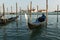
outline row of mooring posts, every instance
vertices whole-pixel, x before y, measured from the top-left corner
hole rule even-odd
[[[46,0],[46,24],[47,26],[48,18],[48,0]],[[28,12],[30,15],[30,19],[29,19],[31,23],[32,19],[32,15],[31,17],[32,13],[31,15],[32,5],[32,1],[30,4],[30,11],[29,8],[28,9],[29,11]],[[6,36],[7,36],[6,32],[6,28],[4,26],[4,32],[3,30],[4,34],[4,35],[3,39],[6,40]],[[59,4],[57,7],[57,26],[56,27],[58,28],[58,16]],[[19,16],[17,15],[18,13],[18,7],[16,2],[16,16]],[[20,11],[20,24],[22,24],[22,15]],[[18,19],[16,19],[16,22],[17,32],[18,34]],[[5,11],[4,4],[3,5],[3,17],[5,15]],[[38,7],[37,5],[37,9],[38,11]],[[8,13],[8,9],[7,7],[7,11]],[[11,7],[11,11],[12,13],[12,9]],[[38,19],[38,15],[37,13],[37,17]],[[20,10],[21,12],[21,9]],[[27,23],[26,22],[26,24],[27,24]],[[57,29],[57,30],[58,30],[59,29]],[[58,31],[57,32],[58,34]]]
[[[32,15],[31,17],[32,13],[31,14],[32,6],[32,0],[30,3],[30,9],[28,13],[29,13],[30,17],[31,18],[29,18],[31,22],[32,19]],[[47,20],[48,15],[48,11],[47,13],[48,9],[48,4],[46,2],[46,24],[47,22],[48,18]],[[20,25],[22,23],[21,21],[22,17],[20,12],[20,14]],[[17,7],[17,3],[16,6],[16,17],[17,15],[17,10],[18,12]],[[37,12],[38,10],[38,4],[37,6]],[[11,7],[11,13],[12,11],[12,5]],[[38,19],[38,15],[37,13],[37,17]],[[7,10],[8,12],[8,7]],[[4,11],[3,14],[4,16]],[[21,9],[19,10],[21,11]]]
[[[30,11],[28,7],[28,11],[30,18],[29,19],[31,23],[32,20],[32,15],[31,17],[32,13],[31,14],[32,7],[32,0],[30,3]],[[46,25],[47,23],[48,18],[47,20],[48,17],[48,1],[46,0]],[[6,38],[5,38],[7,34],[6,35],[6,30],[4,26],[4,35],[3,39],[6,40]],[[18,7],[16,2],[16,16],[19,16],[17,15],[18,13]],[[22,15],[20,11],[20,24],[22,24]],[[18,34],[18,19],[16,19],[16,22],[17,32]],[[5,15],[5,11],[4,4],[3,5],[3,17]],[[11,13],[12,11],[12,5],[11,7]],[[38,7],[37,5],[37,9],[38,11]],[[8,9],[7,7],[7,11],[8,13]],[[38,19],[38,15],[37,13],[37,17]],[[20,10],[21,12],[21,9]]]
[[[32,10],[32,1],[30,2],[30,11],[29,11],[29,14],[30,14],[30,20],[32,20],[32,16],[31,15],[32,15],[31,10]],[[46,3],[46,17],[48,15],[48,12],[47,11],[48,11],[48,4]],[[17,4],[16,4],[16,14],[17,14],[17,11],[19,11],[17,10]],[[4,12],[5,10],[3,11],[3,17],[5,14]],[[37,11],[38,11],[38,5],[37,5]],[[11,6],[11,12],[12,12],[12,6]],[[7,12],[8,12],[8,8],[7,8]],[[37,14],[37,17],[38,17],[38,14]],[[48,0],[47,0],[48,1]],[[21,16],[20,16],[21,17]],[[21,18],[20,18],[21,19]],[[46,21],[47,21],[47,20]]]
[[[48,0],[46,0],[46,24],[47,26],[48,18]],[[32,0],[30,3],[30,10],[28,7],[29,11],[28,12],[30,16],[29,20],[30,20],[31,23],[32,19],[32,15],[31,17],[32,13],[31,11],[32,9]],[[37,6],[37,12],[38,10],[38,4]],[[37,17],[38,19],[38,15],[37,13]]]

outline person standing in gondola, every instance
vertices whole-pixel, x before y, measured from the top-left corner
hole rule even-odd
[[[38,18],[37,18],[36,22],[41,22],[45,21],[46,17],[43,12],[42,15],[42,16]]]

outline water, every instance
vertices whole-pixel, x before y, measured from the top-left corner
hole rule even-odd
[[[18,27],[17,29],[16,22],[12,22],[7,25],[3,26],[0,26],[0,40],[60,40],[60,21],[58,23],[56,22],[57,20],[57,16],[55,15],[48,15],[48,22],[47,29],[38,29],[33,31],[29,30],[29,29],[26,25],[26,21],[24,15],[22,15],[22,22],[21,20],[22,24],[20,24],[20,16],[18,19]],[[37,15],[32,15],[32,22],[34,22],[37,17]],[[59,19],[58,20],[60,20],[60,14],[59,16]]]

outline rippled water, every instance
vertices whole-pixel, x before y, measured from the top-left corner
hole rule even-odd
[[[18,26],[17,28],[16,22],[12,22],[7,25],[3,26],[0,26],[0,40],[60,40],[60,21],[58,23],[56,22],[57,20],[57,16],[55,15],[48,15],[48,22],[47,29],[38,29],[33,31],[29,30],[28,26],[26,26],[26,21],[24,15],[22,15],[22,20],[21,18],[22,22],[21,20],[22,23],[20,23],[20,16],[18,19]],[[35,19],[38,17],[36,15],[32,15],[32,22],[36,20]],[[58,20],[60,20],[60,14],[59,16],[59,19]]]

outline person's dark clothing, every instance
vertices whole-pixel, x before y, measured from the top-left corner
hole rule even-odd
[[[46,17],[43,13],[43,15],[36,20],[40,22],[41,22],[45,21]]]

